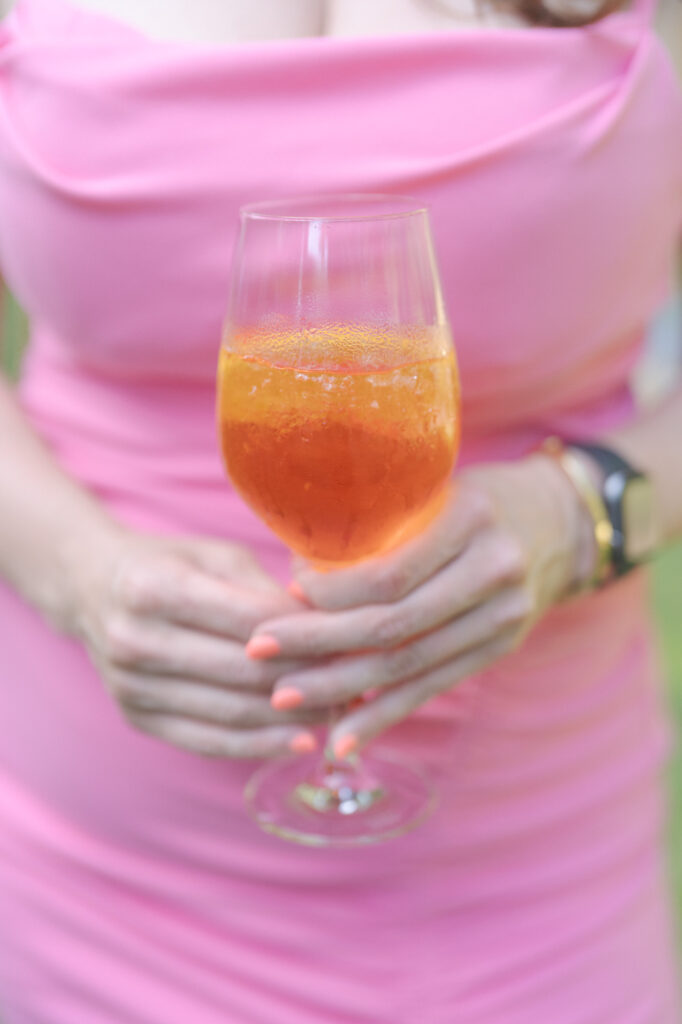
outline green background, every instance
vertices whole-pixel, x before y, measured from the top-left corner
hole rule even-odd
[[[658,556],[653,568],[652,579],[652,598],[660,630],[665,664],[670,685],[669,690],[671,706],[678,730],[682,732],[682,543]],[[670,865],[674,886],[680,934],[682,935],[682,746],[678,740],[669,772],[669,785],[671,806],[670,849]],[[22,312],[10,296],[5,296],[2,320],[1,364],[12,379],[18,375],[26,326]]]
[[[669,694],[678,733],[682,732],[682,543],[657,558],[653,574],[653,599],[662,642],[666,669],[670,685]],[[671,826],[670,863],[675,889],[679,928],[682,936],[682,747],[679,734],[669,772],[669,782],[671,805]]]

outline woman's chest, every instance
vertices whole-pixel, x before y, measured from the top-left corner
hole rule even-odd
[[[446,31],[454,29],[459,25],[479,22],[482,18],[473,0],[370,0],[257,0],[126,0],[70,0],[74,5],[104,14],[129,24],[150,36],[184,42],[235,43],[281,38],[297,38],[323,35],[336,36],[365,36]]]

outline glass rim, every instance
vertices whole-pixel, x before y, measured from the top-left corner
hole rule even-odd
[[[309,194],[246,204],[240,207],[240,215],[242,219],[300,222],[352,222],[395,219],[427,214],[429,208],[421,201],[408,195],[387,193],[329,193]],[[325,207],[330,208],[336,205],[342,209],[346,205],[347,211],[324,212]],[[368,211],[370,206],[376,207],[373,212]],[[362,206],[366,208],[363,214]]]

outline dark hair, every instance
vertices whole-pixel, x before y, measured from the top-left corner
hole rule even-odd
[[[620,8],[626,6],[626,0],[492,0],[494,7],[518,14],[531,24],[552,27],[576,27],[591,24]]]

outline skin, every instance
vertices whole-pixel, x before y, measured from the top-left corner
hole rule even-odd
[[[362,35],[449,31],[458,26],[485,23],[504,25],[520,24],[520,20],[493,8],[482,9],[474,0],[370,0],[277,0],[260,0],[250,3],[239,0],[194,0],[190,3],[186,0],[70,0],[77,5],[98,11],[126,21],[151,36],[186,41],[216,43],[239,43],[259,39],[289,38],[297,36],[328,35],[356,36]]]
[[[439,517],[418,537],[393,552],[351,568],[323,574],[299,562],[295,579],[313,610],[262,623],[253,636],[273,638],[280,652],[273,658],[328,658],[328,663],[280,676],[272,700],[278,706],[277,691],[287,689],[287,707],[311,708],[348,701],[372,691],[370,698],[340,718],[330,736],[330,745],[339,754],[351,752],[407,716],[426,701],[513,651],[550,607],[568,597],[591,576],[596,555],[590,521],[577,493],[552,460],[541,454],[514,463],[491,465],[462,472]],[[664,406],[603,440],[648,472],[654,484],[656,531],[659,546],[682,536],[682,469],[678,451],[669,439],[682,436],[682,392],[677,392]]]
[[[59,468],[21,413],[9,385],[0,382],[0,575],[54,626],[82,642],[116,706],[131,726],[167,743],[205,755],[224,757],[266,757],[308,747],[315,741],[309,728],[350,698],[375,692],[337,722],[331,740],[347,753],[401,719],[424,702],[516,648],[540,617],[590,575],[595,555],[589,517],[571,483],[549,458],[536,455],[512,464],[486,466],[462,472],[440,514],[419,537],[394,552],[354,568],[321,575],[301,564],[295,570],[303,598],[289,594],[263,572],[248,551],[224,541],[188,537],[160,539],[125,528]],[[267,21],[268,36],[314,34],[324,29],[340,34],[452,29],[471,15],[453,15],[429,0],[391,0],[391,4],[344,0],[328,5],[306,0],[297,3],[196,0],[191,6],[179,0],[78,0],[153,33],[194,40],[205,37],[237,43],[259,36]],[[669,439],[682,437],[682,392],[642,418],[606,440],[652,476],[656,497],[656,524],[660,544],[682,535],[682,472]],[[245,642],[262,636],[274,638],[280,652],[267,660],[248,657]],[[286,689],[300,692],[299,706],[277,711],[269,697]],[[225,14],[219,25],[206,22],[209,10]]]
[[[60,470],[21,415],[8,385],[0,384],[0,574],[57,628],[82,642],[122,715],[136,728],[194,752],[224,757],[269,756],[286,752],[294,745],[315,745],[309,726],[327,717],[317,710],[282,715],[271,708],[269,696],[282,667],[253,662],[245,655],[244,644],[262,619],[298,612],[304,607],[266,575],[247,550],[227,542],[188,537],[160,538],[125,529]],[[289,667],[296,671],[302,664],[293,660]]]

